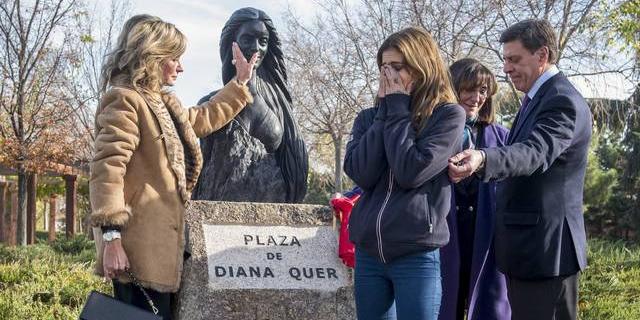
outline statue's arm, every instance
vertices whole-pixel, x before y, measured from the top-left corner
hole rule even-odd
[[[189,121],[198,137],[204,137],[220,129],[230,121],[247,105],[254,101],[247,86],[238,84],[236,81],[229,81],[226,85],[207,101],[197,106],[188,109]]]

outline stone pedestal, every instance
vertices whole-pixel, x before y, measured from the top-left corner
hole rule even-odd
[[[328,207],[304,205],[193,201],[188,206],[186,217],[189,239],[187,249],[193,254],[185,263],[181,290],[179,294],[178,319],[222,319],[226,320],[239,319],[338,320],[355,319],[355,309],[350,272],[341,262],[337,255],[337,231],[332,228],[332,212]]]

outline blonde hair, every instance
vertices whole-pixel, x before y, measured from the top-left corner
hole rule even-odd
[[[411,100],[412,122],[418,131],[425,127],[426,121],[437,107],[447,103],[453,103],[457,101],[451,82],[448,70],[440,54],[437,44],[428,32],[420,28],[410,27],[390,35],[384,42],[377,52],[377,66],[382,67],[382,55],[385,50],[395,49],[403,55],[405,62],[413,79],[413,90],[411,94]]]
[[[117,41],[115,49],[107,55],[101,71],[101,89],[103,93],[109,86],[118,85],[128,85],[137,90],[155,93],[159,93],[162,88],[162,62],[167,59],[178,59],[186,50],[186,37],[172,24],[150,15],[143,14],[131,17],[124,25]]]

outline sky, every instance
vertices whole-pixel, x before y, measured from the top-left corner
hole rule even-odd
[[[221,66],[218,43],[220,34],[224,24],[235,10],[249,6],[264,10],[273,20],[276,28],[280,33],[284,33],[285,28],[283,20],[289,5],[296,15],[305,18],[312,18],[318,6],[314,0],[187,0],[180,1],[174,0],[134,0],[130,2],[133,15],[143,13],[155,15],[176,25],[188,38],[188,47],[182,58],[184,72],[180,75],[176,84],[173,88],[185,107],[193,106],[203,95],[222,87],[221,74]],[[570,79],[586,98],[601,97],[620,99],[625,99],[629,96],[632,85],[619,76],[608,75],[587,79],[576,77]],[[502,73],[500,69],[495,73]]]

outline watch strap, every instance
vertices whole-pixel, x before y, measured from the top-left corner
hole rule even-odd
[[[116,231],[120,232],[122,228],[120,227],[122,226],[114,225],[107,225],[105,226],[101,226],[101,229],[103,233],[110,231]]]

